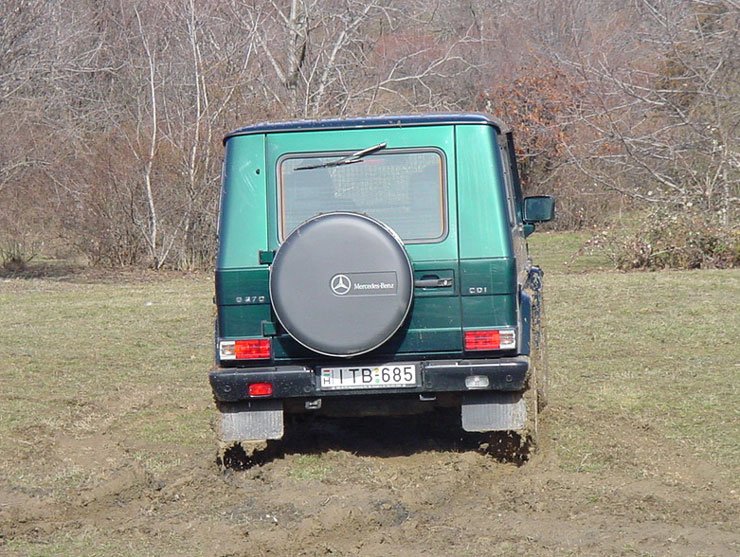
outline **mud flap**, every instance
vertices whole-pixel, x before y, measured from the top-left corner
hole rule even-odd
[[[261,400],[257,401],[234,402],[228,403],[222,402],[218,404],[221,415],[219,434],[222,442],[243,441],[253,441],[282,438],[284,432],[283,413],[283,406],[282,401],[274,400]]]
[[[470,432],[505,431],[522,430],[525,426],[527,415],[527,411],[523,393],[519,392],[479,392],[464,394],[462,408],[462,426],[464,430]]]

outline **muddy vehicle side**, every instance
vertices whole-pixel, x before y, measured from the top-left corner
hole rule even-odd
[[[523,430],[534,415],[545,386],[542,320],[542,271],[529,258],[526,241],[536,224],[554,218],[554,200],[546,196],[523,198],[517,171],[512,133],[501,121],[479,114],[434,114],[428,115],[258,124],[226,135],[216,274],[215,367],[208,376],[221,417],[221,438],[226,441],[282,438],[285,414],[312,413],[341,416],[400,415],[430,411],[438,407],[460,407],[462,428],[467,431]]]

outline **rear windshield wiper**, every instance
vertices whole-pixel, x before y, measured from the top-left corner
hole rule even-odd
[[[304,170],[333,167],[361,162],[363,157],[381,150],[387,146],[387,142],[385,142],[372,146],[335,160],[323,163],[298,167],[294,169],[295,171]]]

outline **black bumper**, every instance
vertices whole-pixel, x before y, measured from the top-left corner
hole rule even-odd
[[[305,398],[394,394],[461,392],[478,391],[482,389],[468,389],[465,384],[466,377],[474,375],[488,377],[488,387],[482,390],[497,391],[519,391],[524,390],[529,363],[527,355],[519,357],[475,360],[453,360],[416,362],[420,370],[420,381],[416,386],[401,388],[375,388],[328,390],[321,390],[319,379],[320,375],[319,366],[283,366],[252,368],[220,368],[209,372],[209,378],[216,401],[231,402],[249,399],[248,388],[251,383],[271,383],[273,387],[272,399]]]

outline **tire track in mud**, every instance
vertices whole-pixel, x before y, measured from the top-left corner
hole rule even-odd
[[[326,497],[325,503],[316,508],[306,501],[293,507],[294,517],[286,527],[252,523],[251,537],[267,556],[275,546],[302,555],[338,554],[343,555],[450,555],[451,548],[459,555],[560,554],[632,554],[637,550],[648,554],[707,555],[736,555],[738,546],[737,500],[718,489],[716,474],[688,454],[667,454],[651,460],[652,472],[646,477],[635,477],[634,470],[606,470],[599,475],[561,470],[548,443],[525,467],[501,464],[464,443],[453,429],[434,439],[418,438],[422,431],[412,432],[411,450],[404,450],[407,435],[386,427],[383,446],[379,437],[348,426],[324,441],[317,453],[336,474],[302,484],[290,479],[290,471],[299,465],[302,452],[313,430],[303,430],[294,445],[288,437],[281,453],[256,468],[235,474],[242,489],[249,489],[254,478],[269,486],[270,502],[278,500],[287,506],[297,493],[310,492],[317,498]],[[629,429],[609,433],[621,443],[636,442]],[[682,479],[675,480],[675,461],[682,462]],[[649,447],[651,440],[648,434],[641,439]],[[364,474],[353,474],[347,470],[364,470]],[[270,504],[257,494],[255,500]]]
[[[57,440],[50,463],[69,455],[81,467],[96,467],[100,474],[89,488],[64,494],[11,495],[0,514],[3,538],[44,544],[63,536],[85,535],[140,549],[139,554],[194,554],[218,557],[296,555],[552,555],[571,554],[738,555],[738,496],[728,493],[714,468],[645,431],[637,441],[628,428],[610,428],[606,433],[630,462],[617,462],[614,468],[595,473],[562,469],[545,428],[545,446],[524,465],[504,464],[478,448],[479,439],[469,438],[446,419],[388,419],[295,421],[283,441],[262,449],[252,467],[239,471],[217,467],[215,447],[181,451],[180,464],[159,475],[144,469],[113,428],[107,435]],[[663,441],[661,454],[647,454],[645,447]]]

